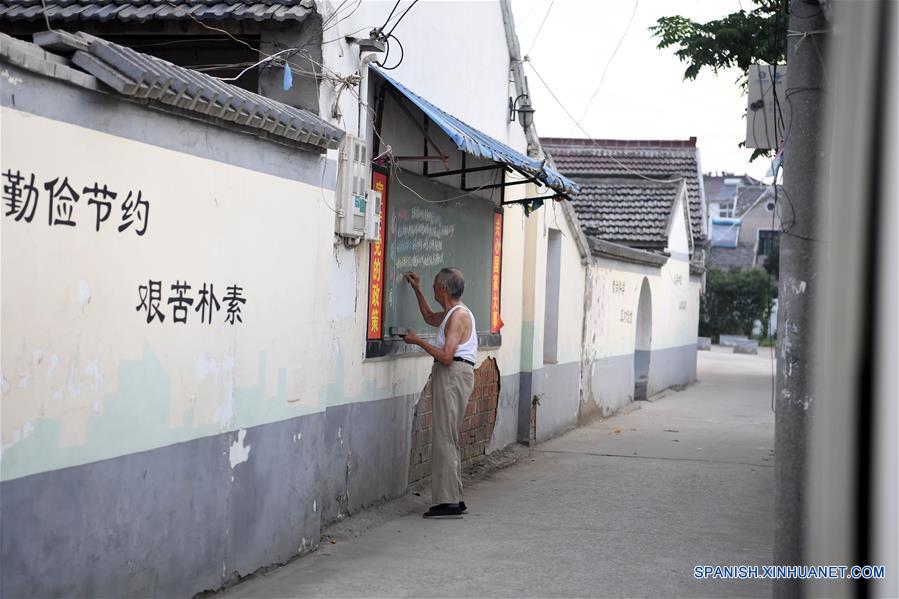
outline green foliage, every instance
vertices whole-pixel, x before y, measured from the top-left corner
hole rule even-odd
[[[759,320],[765,323],[770,313],[771,299],[776,296],[776,287],[773,279],[766,271],[758,268],[726,271],[712,268],[707,271],[705,295],[701,298],[699,335],[716,338],[721,334],[736,334],[751,335],[755,321]]]
[[[675,47],[675,55],[688,66],[683,74],[685,79],[695,79],[703,68],[710,68],[716,75],[719,70],[733,67],[742,71],[741,82],[745,87],[745,73],[750,65],[756,63],[778,64],[785,62],[788,21],[787,3],[782,0],[760,0],[757,7],[749,11],[742,10],[705,23],[700,23],[681,16],[660,17],[657,24],[649,28],[653,35],[659,39],[658,49]]]
[[[704,68],[709,68],[717,75],[720,69],[737,68],[741,73],[737,80],[745,91],[747,82],[746,73],[750,65],[758,63],[781,64],[785,62],[788,24],[788,0],[756,0],[757,7],[749,11],[742,10],[705,23],[700,23],[682,16],[661,17],[649,29],[658,40],[657,49],[674,48],[674,54],[687,65],[683,79],[694,80]],[[764,156],[770,156],[771,150],[755,149],[749,161]],[[739,147],[746,145],[741,141]]]

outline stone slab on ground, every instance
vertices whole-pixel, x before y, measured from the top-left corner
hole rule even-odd
[[[740,341],[749,339],[744,335],[719,335],[719,345],[726,347],[732,347]]]
[[[739,340],[733,347],[733,352],[736,354],[743,354],[758,355],[759,343],[757,340]]]

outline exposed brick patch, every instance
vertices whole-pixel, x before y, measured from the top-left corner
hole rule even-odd
[[[460,437],[462,449],[463,467],[483,460],[494,431],[499,393],[499,371],[494,358],[487,358],[475,371],[475,384],[468,402],[460,430]],[[429,379],[415,410],[412,427],[409,485],[431,476],[431,461],[432,397],[431,380]]]

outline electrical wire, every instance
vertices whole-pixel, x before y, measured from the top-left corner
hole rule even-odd
[[[362,0],[358,0],[356,4],[350,12],[344,16],[339,20],[325,28],[322,29],[322,34],[326,31],[334,28],[341,23],[349,18],[358,11],[362,4]]]
[[[534,14],[536,14],[536,9],[539,8],[542,3],[540,2],[535,2],[531,8],[521,19],[516,21],[516,28],[520,28],[524,23],[526,21]]]
[[[493,180],[467,192],[441,200],[430,200],[422,196],[413,189],[405,184],[401,179],[399,172],[405,170],[398,166],[395,162],[390,161],[390,170],[391,174],[400,185],[428,204],[443,204],[455,201],[465,197],[473,197],[479,199],[486,199],[479,196],[474,195],[474,192],[479,191],[491,185],[495,185],[497,176],[494,174]],[[407,171],[408,174],[414,174]]]
[[[414,0],[410,5],[400,16],[394,23],[391,28],[390,31],[385,34],[388,38],[402,21],[406,15],[420,0]]]
[[[528,56],[533,49],[538,39],[547,20],[551,10],[556,0],[552,0],[549,5],[547,9],[543,19],[537,31],[528,51],[524,56]]]
[[[46,23],[47,30],[52,32],[55,31],[50,24],[48,9],[46,4],[46,0],[41,0],[42,8],[43,15]]]
[[[384,58],[384,63],[389,56],[389,52],[390,44],[389,40],[392,39],[396,42],[399,47],[401,52],[399,61],[394,65],[389,67],[384,65],[379,61],[377,64],[384,70],[394,70],[400,66],[403,61],[404,55],[404,49],[399,39],[394,36],[393,34],[389,34],[387,40],[387,51]]]
[[[531,59],[526,61],[534,73],[544,86],[547,91],[563,111],[594,146],[601,149],[605,149],[594,139],[589,134],[559,99],[539,73],[534,66]],[[646,176],[630,167],[625,163],[617,159],[613,154],[609,153],[607,157],[614,161],[625,170],[642,179],[659,183],[669,183],[677,181],[682,181],[686,182],[686,176],[674,177],[667,179],[658,179]]]
[[[384,23],[379,29],[382,31],[389,23],[401,1],[402,0],[396,0],[396,2],[393,7],[390,13]]]
[[[333,12],[323,21],[321,26],[323,31],[329,23],[333,20],[342,8],[349,0],[343,0]]]
[[[609,68],[628,33],[634,20],[639,4],[639,0],[635,0],[633,10],[625,29],[603,70],[599,84],[589,99],[585,107],[581,120],[583,121],[586,117],[591,104],[596,96],[599,92],[605,80]]]

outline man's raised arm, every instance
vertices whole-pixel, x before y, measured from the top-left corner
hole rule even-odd
[[[415,293],[422,316],[426,323],[434,327],[439,327],[446,313],[445,311],[436,312],[432,311],[426,298],[420,288],[420,279],[416,272],[408,272],[404,274],[405,280],[409,283]]]

